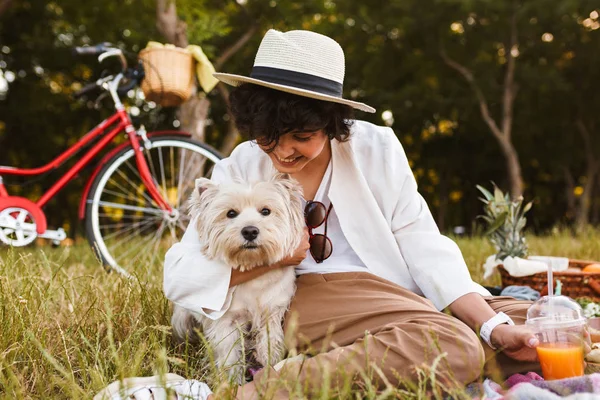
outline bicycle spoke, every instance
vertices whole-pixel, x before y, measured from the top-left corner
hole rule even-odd
[[[177,198],[176,205],[175,207],[179,209],[180,205],[182,191],[182,187],[181,187],[183,179],[182,180],[182,175],[184,171],[185,161],[186,150],[182,148],[180,152],[179,173],[177,185]]]
[[[164,198],[168,201],[168,194],[166,186],[166,182],[164,170],[164,164],[163,160],[162,149],[158,147],[157,151],[159,156],[159,161],[161,176],[161,181],[163,189],[163,193],[165,194]]]
[[[183,232],[184,234],[187,229],[186,224],[185,226],[182,220],[178,220],[177,222],[177,226],[182,230],[182,234]]]
[[[105,189],[104,192],[111,195],[122,198],[126,200],[134,201],[138,201],[140,200],[130,194],[129,195],[125,195],[121,193],[109,189]]]
[[[207,160],[205,157],[201,156],[198,156],[203,158],[197,162],[190,162],[190,174],[186,174],[183,178],[187,181],[192,180],[190,181],[195,181],[195,179],[203,176],[205,175],[200,172],[204,169],[205,164]]]
[[[169,187],[174,188],[175,186],[175,164],[174,148],[170,146],[169,150],[170,156],[169,160],[170,160],[170,170],[171,186]]]
[[[148,219],[142,222],[131,224],[130,225],[130,226],[115,232],[113,232],[105,236],[104,237],[105,241],[114,237],[121,234],[127,233],[135,229],[137,229],[145,226],[152,223],[155,223],[161,219],[157,218],[154,218],[156,219]]]
[[[146,163],[149,165],[152,177],[153,177],[155,184],[158,183],[156,171],[154,165],[154,163],[151,152],[151,149],[145,149],[144,153],[148,156],[147,157],[150,161]],[[159,191],[163,188],[159,185],[155,185]],[[161,195],[163,198],[166,198],[166,193],[163,192]]]
[[[165,228],[167,224],[163,222],[152,239],[148,241],[148,245],[143,248],[139,255],[134,258],[134,262],[139,256],[147,255],[148,254],[146,250],[147,248],[154,249],[149,253],[152,254],[152,258],[149,264],[152,265],[154,261],[158,249],[158,245],[163,233]]]
[[[136,235],[140,235],[143,231],[144,229],[149,227],[155,224],[157,222],[154,220],[147,220],[149,221],[145,221],[137,228],[142,228],[138,231],[134,231],[126,236],[124,239],[120,239],[118,243],[117,243],[111,247],[107,248],[111,251],[112,251],[120,246],[124,246],[127,243],[136,237]]]
[[[195,179],[203,175],[199,173],[203,169],[207,159],[204,157],[198,163],[194,163],[192,159],[190,159],[189,165],[184,176],[181,179],[182,184],[181,191],[181,198],[187,200],[189,197],[189,193],[194,190],[195,184]]]
[[[136,260],[139,256],[143,254],[143,252],[139,252],[138,249],[145,245],[143,244],[140,245],[131,247],[131,248],[124,253],[120,255],[119,259],[123,259],[127,257],[127,256],[132,253],[137,255],[136,256],[132,261]],[[129,242],[131,240],[130,238]]]
[[[20,212],[19,213],[19,217],[18,215],[17,221],[22,224],[23,222],[24,224],[26,217],[27,219],[27,212],[22,211]]]
[[[111,177],[107,183],[108,184],[106,185],[111,184],[121,190],[122,190],[123,193],[129,193],[124,187],[119,184],[116,180]],[[102,192],[109,192],[110,190],[111,189],[106,189]],[[121,196],[124,196],[122,193]],[[117,193],[116,191],[115,193]]]
[[[148,217],[144,215],[125,214],[120,216],[117,214],[99,213],[98,216],[101,217],[105,217],[113,219],[116,217],[119,219],[143,219]]]
[[[136,193],[139,191],[139,187],[134,184],[123,172],[118,169],[115,171],[124,179],[134,188]],[[143,190],[141,193],[150,203],[152,203],[156,204],[153,199],[148,196]]]
[[[193,166],[193,154],[189,161],[186,165],[180,167],[180,175],[178,185],[179,186],[178,191],[179,200],[178,203],[178,207],[181,207],[183,202],[188,200],[189,196],[185,196],[191,184],[192,190],[195,186],[195,180],[190,181],[187,177],[189,176],[188,173]]]
[[[163,215],[163,211],[159,209],[149,208],[146,207],[132,206],[118,203],[102,201],[99,201],[98,204],[105,207],[120,209],[134,211],[141,211],[150,214],[162,216]]]
[[[127,223],[121,222],[117,222],[115,223],[103,224],[99,225],[100,228],[104,228],[106,230],[107,228],[116,227],[122,227],[125,225],[130,226],[138,224],[141,224],[141,222],[125,222]],[[154,217],[155,220],[159,220],[162,218]],[[149,217],[144,217],[144,221],[145,220]]]
[[[109,183],[111,183],[115,186],[116,186],[120,189],[124,191],[126,190],[117,182],[113,179],[111,178],[109,181]],[[151,204],[153,203],[155,204],[149,197],[142,192],[142,196],[148,200]],[[120,172],[119,170],[118,172]]]
[[[135,175],[144,186],[145,189],[146,185],[144,184],[142,179],[138,171],[130,165],[129,161],[126,161],[124,164],[128,167],[131,172]],[[151,197],[144,193],[146,191],[142,192],[142,193],[147,200],[154,204],[156,204],[156,203]],[[160,187],[157,188],[160,189]]]

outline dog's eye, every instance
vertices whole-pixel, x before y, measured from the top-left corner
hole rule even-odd
[[[264,208],[260,211],[263,216],[267,216],[270,215],[271,211],[271,210],[265,207],[266,208]]]
[[[238,212],[234,210],[229,210],[227,213],[227,218],[231,218],[230,219],[234,218],[238,216]]]

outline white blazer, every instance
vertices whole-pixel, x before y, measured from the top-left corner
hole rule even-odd
[[[464,294],[475,292],[489,297],[489,292],[472,280],[459,248],[452,240],[440,234],[426,203],[417,191],[417,185],[402,146],[392,130],[362,121],[355,121],[348,142],[332,141],[332,176],[328,195],[334,205],[343,232],[349,243],[371,273],[430,299],[440,311]],[[190,223],[184,237],[167,252],[164,267],[164,292],[168,299],[192,312],[217,320],[228,308],[236,287],[229,289],[231,268],[222,262],[206,260],[200,252],[200,244],[194,223]],[[211,178],[218,183],[239,179],[250,182],[269,179],[276,171],[269,158],[254,142],[245,142],[236,147],[231,156],[218,162]]]

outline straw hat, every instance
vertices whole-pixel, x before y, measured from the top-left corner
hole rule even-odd
[[[250,83],[306,97],[348,105],[359,110],[374,113],[375,109],[363,103],[349,100],[342,98],[345,63],[344,54],[340,45],[334,40],[326,36],[314,32],[301,30],[282,32],[270,29],[265,35],[258,49],[250,77],[224,73],[217,73],[213,74],[216,78],[225,83],[235,86],[245,83]]]

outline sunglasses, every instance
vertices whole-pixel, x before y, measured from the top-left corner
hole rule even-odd
[[[304,212],[305,222],[309,231],[309,238],[310,252],[316,263],[321,263],[332,255],[332,244],[330,240],[327,236],[327,219],[332,208],[332,204],[331,203],[328,209],[323,203],[316,201],[308,201],[305,207]],[[325,223],[323,234],[313,234],[313,230],[321,225]]]

